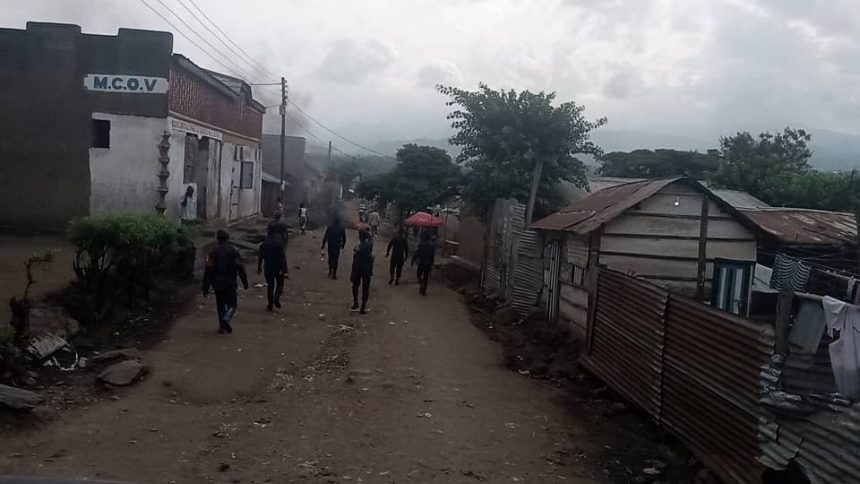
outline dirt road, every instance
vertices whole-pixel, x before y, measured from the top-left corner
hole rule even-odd
[[[145,381],[85,407],[58,412],[4,436],[0,455],[0,474],[117,479],[139,482],[587,482],[605,479],[599,467],[588,464],[558,466],[554,455],[573,447],[589,453],[591,438],[566,406],[562,391],[502,367],[501,348],[475,328],[457,294],[435,281],[427,297],[419,297],[412,270],[401,287],[388,287],[384,247],[378,247],[370,314],[363,316],[349,312],[349,286],[347,280],[329,281],[319,255],[319,231],[292,240],[289,255],[291,269],[284,308],[274,313],[264,312],[264,287],[241,293],[234,335],[218,336],[213,302],[198,295],[190,312],[177,321],[168,338],[144,355],[151,372]],[[348,267],[350,254],[344,254],[341,264]]]

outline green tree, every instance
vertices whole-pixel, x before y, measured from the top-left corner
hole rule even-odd
[[[599,171],[602,176],[646,178],[655,178],[679,176],[687,176],[699,179],[704,178],[706,174],[717,169],[719,165],[719,160],[715,153],[706,154],[693,151],[682,151],[671,149],[658,149],[653,151],[645,149],[640,149],[629,152],[613,152],[603,155],[598,158],[601,164]]]
[[[461,170],[444,150],[434,147],[408,144],[397,150],[397,165],[390,171],[365,179],[359,184],[358,191],[361,196],[384,204],[393,203],[404,214],[427,209],[429,207],[440,203],[457,194],[462,178]]]
[[[740,132],[732,136],[721,138],[719,151],[720,163],[716,171],[711,174],[710,179],[716,186],[745,191],[772,205],[778,205],[787,179],[810,172],[809,159],[812,153],[808,146],[812,136],[801,129],[797,130],[787,127],[782,133],[772,134],[768,132],[762,133],[756,139],[748,132]]]
[[[493,90],[481,83],[477,91],[469,91],[453,87],[437,86],[439,92],[449,97],[448,106],[458,106],[448,116],[456,133],[449,141],[462,149],[456,160],[468,169],[463,194],[485,212],[496,198],[513,198],[523,202],[528,202],[533,174],[539,173],[537,206],[545,211],[553,209],[552,202],[558,199],[555,192],[558,181],[569,181],[580,187],[586,186],[585,165],[573,155],[580,153],[598,156],[602,152],[590,139],[591,131],[605,124],[606,118],[588,122],[583,116],[584,107],[569,101],[554,107],[555,93]]]

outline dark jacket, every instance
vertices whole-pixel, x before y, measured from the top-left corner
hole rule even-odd
[[[272,221],[268,226],[269,230],[275,229],[274,232],[282,238],[285,244],[289,241],[289,225],[285,221],[281,220],[276,221]]]
[[[435,260],[435,247],[432,242],[426,241],[421,241],[418,245],[413,255],[411,263],[415,265],[416,259],[419,265],[430,265],[432,266]]]
[[[346,246],[347,240],[346,231],[344,227],[339,225],[329,225],[326,229],[323,239],[321,248],[324,249],[328,244],[329,250],[341,250]]]
[[[372,276],[374,260],[373,251],[373,246],[372,242],[361,242],[355,247],[353,256],[352,273],[352,277],[365,276]]]
[[[248,280],[240,254],[235,248],[228,244],[224,243],[217,246],[207,257],[202,289],[207,293],[211,287],[216,291],[236,290],[238,286],[237,281],[238,276],[241,280],[244,287],[248,289]]]
[[[404,261],[408,258],[409,252],[409,244],[407,238],[401,235],[397,235],[391,239],[388,245],[386,255],[391,255],[394,260]]]
[[[258,269],[265,265],[265,272],[268,274],[276,274],[282,272],[287,272],[287,262],[284,242],[277,236],[271,237],[260,244],[258,258]]]

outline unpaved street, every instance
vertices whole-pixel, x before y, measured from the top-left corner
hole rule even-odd
[[[371,314],[363,316],[349,313],[349,282],[327,280],[319,254],[319,231],[293,238],[288,255],[291,269],[283,310],[271,314],[264,311],[264,287],[240,293],[240,307],[233,336],[217,335],[213,301],[197,296],[188,313],[178,320],[167,339],[143,355],[151,373],[143,382],[86,407],[82,406],[37,420],[3,437],[0,474],[121,479],[142,482],[582,482],[604,477],[598,468],[586,464],[557,466],[554,452],[573,446],[589,453],[589,437],[565,405],[561,390],[503,368],[501,349],[470,323],[468,312],[457,294],[435,280],[426,299],[419,296],[413,272],[409,270],[404,287],[387,287],[387,263],[382,242],[378,245]],[[348,267],[352,254],[345,254],[340,264]],[[257,265],[247,260],[250,274]],[[252,285],[263,278],[253,274]]]

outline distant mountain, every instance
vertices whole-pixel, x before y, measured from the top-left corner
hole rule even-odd
[[[697,137],[632,130],[599,129],[593,134],[593,139],[605,152],[663,148],[704,152],[718,147],[719,140]],[[810,147],[813,151],[811,162],[814,167],[820,170],[842,171],[860,168],[860,136],[826,130],[806,129],[813,137]],[[394,155],[399,147],[407,143],[432,146],[444,149],[453,157],[459,153],[459,148],[449,144],[447,138],[384,141],[370,147],[382,153]],[[594,164],[594,160],[589,157],[580,157],[589,164]],[[751,133],[758,134],[757,130]]]
[[[813,151],[812,164],[817,168],[821,170],[846,171],[854,169],[860,169],[860,136],[824,130],[809,130],[813,137],[810,147]]]
[[[413,144],[436,147],[444,150],[454,158],[460,152],[459,148],[450,144],[447,138],[438,138],[434,139],[424,138],[416,138],[418,139],[404,140],[381,141],[370,147],[381,153],[394,156],[399,148],[406,144]]]

